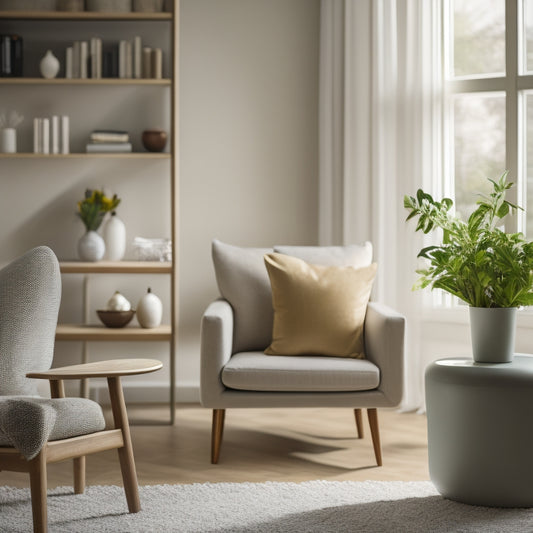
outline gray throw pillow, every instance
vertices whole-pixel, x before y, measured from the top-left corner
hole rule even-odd
[[[273,247],[275,252],[296,257],[308,263],[317,265],[330,266],[352,266],[359,268],[369,266],[372,262],[373,249],[371,243],[368,241],[360,245],[354,244],[343,246],[295,246],[277,245]]]

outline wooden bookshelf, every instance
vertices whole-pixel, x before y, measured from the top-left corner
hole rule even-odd
[[[74,274],[107,273],[142,274],[168,274],[172,273],[172,264],[168,262],[142,261],[104,261],[92,262],[70,261],[60,261],[60,271],[65,274],[70,273]]]

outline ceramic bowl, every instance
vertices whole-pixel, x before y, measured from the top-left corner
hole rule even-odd
[[[132,319],[136,310],[121,311],[97,310],[97,314],[102,322],[106,327],[115,328],[120,328],[126,326]]]
[[[146,150],[153,152],[162,152],[166,146],[167,138],[167,133],[163,130],[153,129],[143,131],[142,136],[142,143]]]

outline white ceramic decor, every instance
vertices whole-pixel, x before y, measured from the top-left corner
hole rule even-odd
[[[114,210],[105,224],[103,230],[103,236],[106,248],[105,258],[112,261],[120,261],[124,256],[126,248],[126,229],[124,223],[116,216],[116,212]]]
[[[131,304],[119,291],[115,291],[113,295],[108,301],[106,306],[106,310],[111,311],[127,311],[131,310]]]
[[[137,319],[142,328],[153,328],[161,325],[163,308],[161,300],[156,295],[152,293],[150,288],[148,288],[147,292],[140,300],[137,306]]]
[[[40,62],[40,71],[43,77],[49,79],[55,78],[59,72],[60,64],[58,59],[54,55],[51,50],[48,50]]]
[[[17,153],[17,145],[16,128],[8,128],[4,128],[0,130],[0,153]]]
[[[104,256],[105,250],[105,244],[103,239],[96,231],[90,230],[83,235],[78,242],[78,255],[82,261],[86,261],[93,262],[101,260]]]

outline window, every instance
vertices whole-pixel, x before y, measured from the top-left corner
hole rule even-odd
[[[526,209],[506,222],[507,230],[523,231],[529,239],[533,239],[533,0],[444,0],[445,70],[446,87],[448,96],[447,104],[446,161],[444,192],[455,197],[456,211],[466,218],[475,206],[475,193],[488,188],[486,178],[498,178],[506,168],[515,186],[509,193],[510,199]]]

